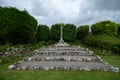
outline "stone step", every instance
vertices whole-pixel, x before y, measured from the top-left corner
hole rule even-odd
[[[77,48],[71,47],[63,47],[57,48],[59,47],[51,48],[53,47],[48,47],[46,48],[42,48],[38,50],[41,51],[90,51],[86,48],[81,48],[75,47]]]
[[[60,61],[38,61],[40,62],[34,61],[36,62],[32,61],[28,61],[30,62],[20,62],[15,64],[12,68],[14,70],[85,70],[90,71],[94,70],[107,71],[117,71],[117,68],[111,66],[102,62],[76,62],[70,61],[72,62]]]
[[[33,57],[29,57],[22,59],[25,61],[80,61],[93,62],[98,62],[101,60],[96,56],[31,56]]]
[[[86,51],[40,51],[36,50],[31,54],[38,56],[38,55],[42,55],[49,56],[49,55],[54,56],[60,56],[67,55],[72,56],[76,56],[89,55],[94,55],[90,52]]]

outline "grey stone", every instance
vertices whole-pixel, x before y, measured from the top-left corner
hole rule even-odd
[[[52,45],[35,50],[32,52],[32,56],[31,57],[27,57],[25,58],[21,61],[15,64],[14,67],[17,70],[21,70],[19,69],[26,70],[79,70],[92,71],[96,70],[107,71],[119,72],[119,69],[111,66],[102,60],[99,56],[95,55],[92,51],[88,51],[90,50],[86,48],[82,48],[79,46],[73,46],[66,43],[58,43],[53,45]],[[16,49],[17,51],[20,49]]]
[[[3,54],[7,55],[12,54],[10,52],[6,52]]]
[[[28,68],[25,66],[26,65],[22,66],[21,67],[22,70],[26,70]]]
[[[9,68],[7,69],[12,70],[14,67],[14,65],[11,65],[7,67]]]
[[[88,68],[84,68],[85,71],[91,71],[90,68],[86,67]]]
[[[0,55],[3,55],[3,52],[0,52]]]

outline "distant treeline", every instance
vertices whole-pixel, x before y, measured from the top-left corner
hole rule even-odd
[[[25,10],[21,11],[15,8],[11,7],[7,8],[8,7],[0,7],[0,44],[5,44],[9,43],[16,44],[24,44],[37,42],[42,41],[47,41],[51,40],[58,41],[60,37],[60,26],[63,26],[63,39],[67,42],[75,42],[76,40],[81,42],[86,45],[92,47],[97,47],[101,49],[110,50],[111,50],[116,53],[120,52],[120,25],[117,23],[109,20],[105,21],[101,21],[96,23],[91,26],[87,25],[83,25],[78,27],[73,24],[53,24],[50,29],[47,25],[38,25],[38,23],[36,19],[32,16]],[[91,27],[91,31],[93,32],[89,32],[89,27]]]

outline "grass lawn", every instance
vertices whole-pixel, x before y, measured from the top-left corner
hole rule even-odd
[[[90,72],[74,71],[4,71],[0,76],[0,80],[119,80],[120,78],[120,73],[104,72]]]
[[[119,68],[120,70],[120,56],[113,55],[110,55],[106,56],[100,56],[103,60],[114,66]]]
[[[120,80],[120,73],[108,72],[96,71],[92,72],[82,71],[11,71],[7,70],[7,66],[10,64],[8,63],[9,64],[0,65],[0,80]],[[120,68],[120,56],[101,56],[104,60],[113,65]]]

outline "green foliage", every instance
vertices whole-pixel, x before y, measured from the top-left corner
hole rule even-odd
[[[83,38],[88,35],[89,31],[89,25],[83,25],[85,26],[81,26],[77,28],[77,38],[79,41],[79,39]]]
[[[27,11],[19,11],[18,9],[14,8],[6,8],[0,7],[0,39],[2,40],[1,43],[14,43],[12,44],[27,43],[32,42],[34,38],[37,24],[37,21],[30,15],[29,15]]]
[[[111,47],[111,50],[116,54],[120,55],[120,43],[118,44],[116,44]]]
[[[52,24],[51,30],[51,34],[50,35],[52,40],[58,41],[60,38],[60,28],[62,24],[54,24],[53,26]]]
[[[63,30],[63,37],[65,41],[74,41],[76,38],[76,26],[72,24],[65,24]]]
[[[118,24],[118,32],[117,30],[118,33],[119,38],[120,36],[120,24]]]
[[[42,41],[33,45],[32,46],[32,50],[38,49],[44,46],[45,44],[46,46],[46,42],[44,41]]]
[[[5,48],[8,48],[8,46],[6,45],[0,45],[0,52],[2,52],[7,49]]]
[[[61,24],[54,24],[53,26],[52,24],[51,33],[51,39],[57,41],[60,39],[60,29],[61,25],[63,25],[63,39],[66,41],[72,41],[76,39],[76,26],[72,24],[64,24],[66,25]]]
[[[82,42],[83,43],[88,46],[94,48],[98,48],[104,50],[111,50],[111,51],[119,54],[119,53],[120,47],[119,49],[120,45],[118,48],[118,45],[115,44],[120,44],[120,39],[114,36],[104,35],[89,35],[87,36],[86,36]]]
[[[37,40],[38,41],[47,41],[49,38],[49,30],[48,26],[44,25],[39,25],[37,31],[37,36],[36,34]]]
[[[113,35],[117,35],[117,33],[118,27],[116,23],[111,21],[103,21],[96,23],[92,25],[92,33],[96,35],[97,34],[107,34],[113,36]]]

